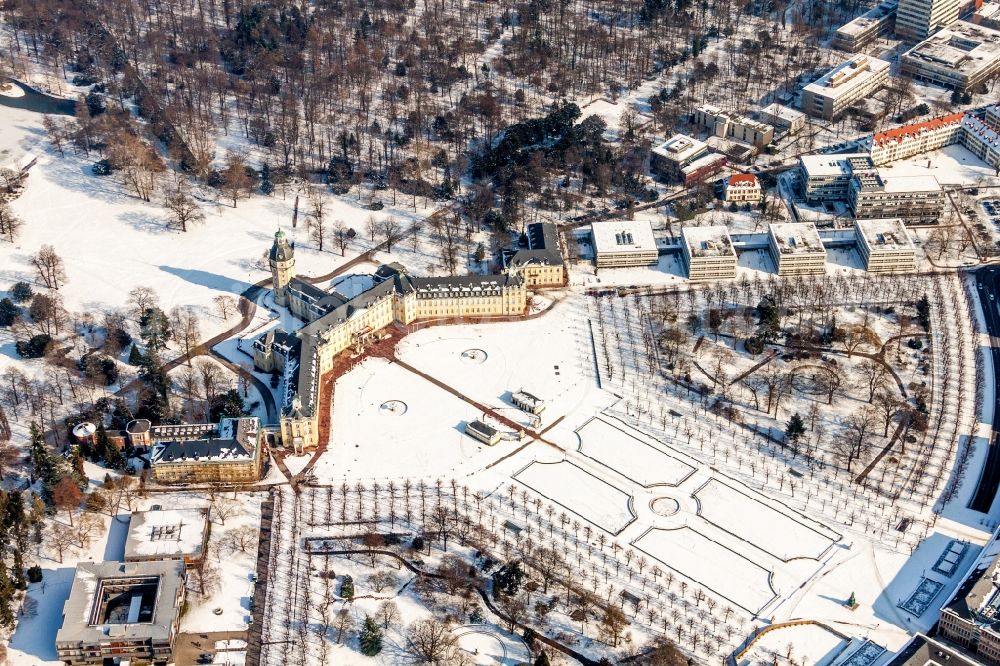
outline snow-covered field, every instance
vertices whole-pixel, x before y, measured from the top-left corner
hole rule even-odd
[[[689,527],[683,527],[675,530],[651,529],[633,542],[635,546],[668,567],[746,610],[755,613],[768,604],[776,595],[769,582],[770,574],[766,569]]]
[[[773,555],[786,561],[801,557],[819,559],[841,536],[807,518],[791,515],[787,508],[783,509],[758,497],[751,491],[743,492],[716,478],[712,478],[694,493],[699,505],[699,515],[706,520]]]
[[[695,471],[695,467],[659,449],[638,434],[633,434],[599,418],[594,418],[577,431],[581,439],[580,451],[585,455],[599,461],[608,467],[647,487],[658,485],[677,486]]]
[[[517,444],[503,440],[492,448],[463,433],[465,424],[483,416],[475,407],[400,366],[379,358],[370,358],[339,379],[335,386],[330,448],[319,460],[314,469],[317,478],[432,477],[443,474],[458,475],[467,467],[486,457],[498,457]],[[382,406],[393,400],[402,403],[394,411]]]
[[[544,497],[562,506],[595,525],[613,534],[619,533],[635,519],[631,506],[632,499],[629,494],[569,462],[563,461],[558,463],[548,464],[534,462],[513,477]]]

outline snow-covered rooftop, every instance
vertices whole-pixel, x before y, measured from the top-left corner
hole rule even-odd
[[[650,222],[639,220],[610,220],[612,221],[596,222],[591,225],[595,249],[599,253],[615,253],[631,251],[635,252],[650,251],[656,251],[657,249]]]
[[[1000,58],[1000,31],[983,25],[978,25],[965,21],[957,21],[939,31],[903,54],[902,58],[926,62],[968,76],[987,68]]]
[[[867,166],[873,167],[868,153],[852,153],[850,154],[828,155],[822,154],[806,155],[800,156],[800,164],[809,177],[848,176],[852,171],[852,161],[860,160],[863,162],[867,161]]]
[[[681,233],[692,257],[719,256],[736,256],[727,227],[720,225],[711,226],[695,227],[687,226],[683,227]]]
[[[871,250],[891,250],[914,249],[914,244],[901,220],[897,219],[861,219],[854,221],[857,231]]]
[[[826,254],[815,225],[808,223],[777,223],[769,225],[769,233],[779,251],[783,254],[795,254],[799,255],[810,254]]]
[[[191,508],[132,512],[125,547],[125,561],[160,559],[200,558],[204,547],[204,539],[208,516],[208,510],[204,508]]]
[[[680,162],[689,159],[707,149],[707,144],[699,140],[689,136],[678,133],[663,143],[653,148],[652,152],[676,162]]]
[[[804,90],[827,97],[835,98],[845,94],[868,82],[872,78],[881,74],[891,66],[889,62],[861,54],[857,54],[825,74],[814,82],[805,86]]]

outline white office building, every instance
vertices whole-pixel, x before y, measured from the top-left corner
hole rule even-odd
[[[941,28],[946,27],[958,19],[959,13],[959,0],[900,0],[896,11],[895,28],[895,34],[900,39],[913,42],[923,40]]]
[[[865,263],[866,271],[873,273],[903,273],[916,271],[916,249],[902,221],[898,219],[859,220],[854,221],[858,249]]]
[[[770,252],[777,266],[778,276],[788,276],[818,274],[826,273],[826,252],[814,224],[810,223],[778,223],[769,225],[768,234]]]
[[[831,120],[838,117],[857,101],[867,98],[882,88],[889,78],[890,63],[861,54],[857,54],[842,63],[816,81],[805,86],[802,95],[802,110],[810,116]]]
[[[688,276],[691,281],[700,281],[736,278],[737,258],[727,227],[720,225],[713,226],[697,227],[686,226],[681,229],[683,258],[688,271]]]
[[[591,230],[595,255],[595,264],[599,268],[647,266],[658,263],[658,251],[650,223],[646,221],[612,220],[592,223]]]

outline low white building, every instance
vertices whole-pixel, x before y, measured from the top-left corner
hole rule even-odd
[[[763,195],[763,190],[757,177],[751,174],[733,174],[726,182],[725,187],[724,200],[728,202],[760,203]]]
[[[893,30],[895,23],[895,16],[898,4],[897,0],[889,0],[876,6],[864,14],[856,18],[837,29],[834,36],[833,47],[841,51],[854,52],[861,51],[879,38],[890,34]]]
[[[794,134],[804,128],[806,121],[806,114],[786,106],[777,103],[773,103],[760,111],[759,115],[761,120],[776,127],[786,128],[789,134]]]
[[[901,219],[889,219],[867,220],[858,219],[854,222],[858,249],[864,260],[867,271],[873,273],[903,273],[916,271],[916,248]]]
[[[707,128],[715,137],[726,138],[750,144],[758,148],[765,146],[772,142],[774,134],[774,127],[766,123],[760,122],[738,114],[723,110],[711,104],[703,104],[695,109],[692,118],[696,125]]]
[[[681,170],[699,158],[706,155],[710,152],[706,143],[692,137],[681,134],[677,134],[651,149],[651,168],[653,172],[668,178],[680,178]]]
[[[696,281],[731,279],[736,277],[737,257],[727,227],[720,225],[699,227],[686,226],[681,229],[683,258],[688,271],[689,280]]]
[[[511,399],[515,406],[524,411],[536,415],[540,414],[545,408],[545,402],[532,394],[522,390],[512,393]]]
[[[465,433],[470,436],[490,446],[492,446],[499,442],[501,438],[501,434],[499,430],[478,420],[474,420],[465,424]]]
[[[125,547],[124,561],[182,560],[190,567],[203,560],[208,533],[208,508],[192,508],[190,509],[169,509],[132,512]]]
[[[658,251],[650,223],[646,221],[611,220],[592,223],[591,230],[595,255],[595,263],[598,268],[645,266],[656,264],[658,260]]]
[[[777,265],[778,276],[787,276],[815,274],[824,274],[826,269],[826,251],[819,236],[815,225],[811,223],[779,223],[768,225],[769,249]]]

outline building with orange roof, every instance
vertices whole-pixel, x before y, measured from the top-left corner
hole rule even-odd
[[[725,187],[724,200],[727,202],[734,202],[757,203],[761,201],[763,192],[759,180],[755,175],[749,174],[733,174],[726,182]]]
[[[872,160],[877,166],[923,153],[939,149],[952,144],[960,142],[965,112],[958,112],[921,122],[903,126],[874,134],[868,141]]]

